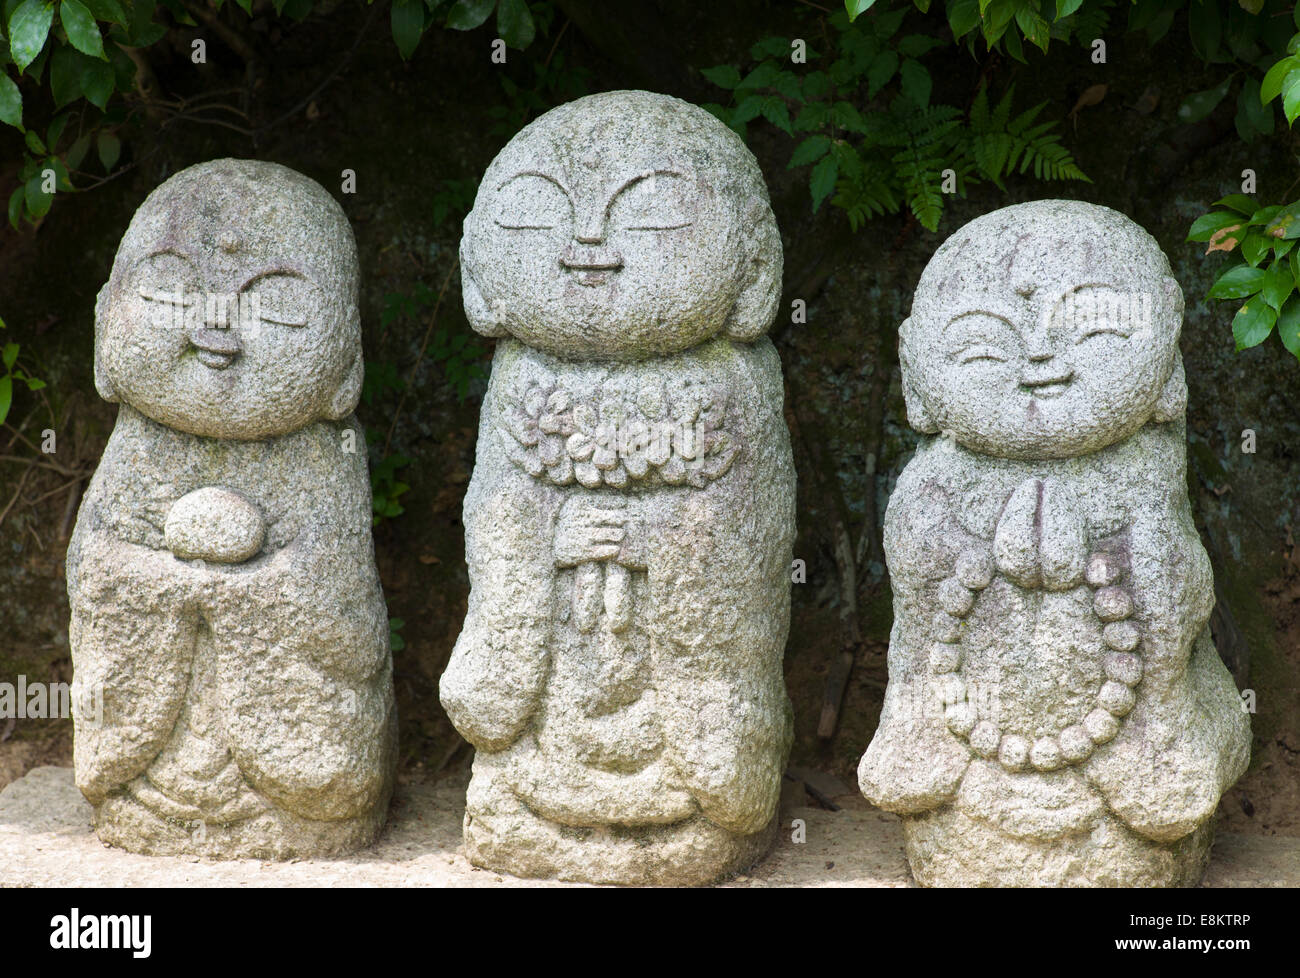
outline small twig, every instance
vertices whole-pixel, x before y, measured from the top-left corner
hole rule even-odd
[[[22,456],[0,455],[0,461],[24,463],[51,470],[65,476],[79,476],[84,477],[83,473],[57,465],[57,464]]]
[[[356,50],[368,31],[376,12],[382,5],[376,4],[371,6],[370,11],[362,27],[356,36],[352,45],[336,65],[308,95],[287,112],[270,122],[255,127],[253,133],[259,134],[278,125],[294,116],[308,105],[350,62]]]
[[[257,60],[257,55],[251,45],[236,31],[221,20],[216,12],[202,3],[184,2],[184,6],[190,13],[201,20],[216,33],[219,38],[247,64]]]
[[[37,460],[32,459],[20,478],[15,491],[3,511],[0,511],[0,524],[3,524],[4,520],[21,495],[25,482],[37,464]]]
[[[30,502],[29,505],[34,506],[42,502],[46,499],[59,493],[77,484],[82,481],[82,476],[77,477],[43,494]]]
[[[557,34],[553,43],[543,64],[543,68],[548,68],[555,54],[561,39],[571,23],[571,19],[567,18]]]

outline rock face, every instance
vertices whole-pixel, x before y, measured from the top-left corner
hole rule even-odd
[[[858,769],[865,797],[903,816],[908,856],[916,880],[929,885],[1193,886],[1205,870],[1217,801],[1248,765],[1249,723],[1231,678],[1216,653],[1207,624],[1214,600],[1210,564],[1194,528],[1185,486],[1185,386],[1178,343],[1184,301],[1163,254],[1145,231],[1114,210],[1079,202],[1038,201],[1001,209],[969,223],[944,243],[926,268],[901,334],[900,355],[909,420],[926,438],[899,479],[885,518],[885,548],[895,596],[888,688],[879,728]]]
[[[116,425],[82,504],[68,554],[77,784],[95,809],[96,830],[103,841],[140,853],[287,858],[343,852],[368,844],[382,825],[392,788],[396,733],[386,610],[374,562],[364,434],[353,415],[362,379],[356,252],[350,228],[338,204],[315,182],[282,166],[255,161],[219,160],[184,169],[155,190],[135,214],[96,307],[95,377],[101,397],[121,404]],[[102,712],[82,708],[102,695]]]
[[[465,308],[476,330],[499,338],[464,513],[471,591],[466,621],[441,682],[441,701],[458,729],[477,748],[465,819],[465,845],[471,862],[523,876],[634,884],[704,884],[756,861],[770,846],[792,723],[781,670],[788,625],[795,483],[778,357],[764,333],[775,315],[782,266],[780,242],[761,173],[741,140],[704,111],[671,97],[611,91],[549,111],[518,134],[489,166],[466,224],[461,250]]]

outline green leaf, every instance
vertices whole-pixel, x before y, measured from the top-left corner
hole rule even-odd
[[[733,118],[733,123],[738,124],[746,123],[758,117],[762,110],[765,98],[758,95],[750,95],[740,100],[734,111]]]
[[[1056,20],[1060,21],[1076,12],[1082,4],[1084,0],[1056,0]]]
[[[24,136],[24,141],[28,148],[33,154],[42,155],[46,152],[46,148],[38,133],[34,130],[28,130]]]
[[[1272,222],[1277,214],[1283,209],[1280,205],[1271,205],[1259,209],[1253,214],[1247,224],[1253,226],[1265,226]]]
[[[1186,239],[1188,241],[1209,241],[1215,232],[1232,225],[1243,223],[1241,215],[1227,212],[1211,212],[1200,217],[1193,224]]]
[[[1263,287],[1264,271],[1242,264],[1231,267],[1220,276],[1207,294],[1207,298],[1220,299],[1242,298],[1258,292]]]
[[[111,172],[120,157],[121,146],[119,138],[113,133],[107,130],[100,130],[97,140],[97,152],[101,163],[106,173]]]
[[[1295,120],[1300,114],[1300,69],[1296,69],[1288,74],[1282,85],[1282,103],[1285,116],[1289,125],[1293,125]]]
[[[838,174],[838,162],[834,154],[828,154],[813,168],[810,179],[810,188],[813,204],[813,212],[817,211],[820,205],[833,190]]]
[[[1241,242],[1242,255],[1251,267],[1258,266],[1268,252],[1270,245],[1270,240],[1261,234],[1251,231]]]
[[[85,132],[75,140],[68,150],[65,156],[68,167],[75,170],[79,167],[89,148],[91,137],[91,132]]]
[[[1300,66],[1300,61],[1294,57],[1288,57],[1277,62],[1266,73],[1261,83],[1260,92],[1261,102],[1266,103],[1277,97],[1281,92],[1283,83],[1288,74]]]
[[[520,50],[527,48],[535,38],[535,23],[525,0],[501,0],[497,9],[497,24],[499,35],[506,43],[508,47]]]
[[[55,152],[60,139],[66,127],[70,114],[65,112],[60,114],[53,119],[47,129],[46,136],[46,144],[49,148],[51,152]]]
[[[24,0],[13,12],[8,23],[10,51],[19,72],[23,71],[37,58],[44,46],[53,18],[53,4],[47,4],[39,0]]]
[[[79,80],[82,92],[86,99],[103,111],[114,90],[115,75],[110,63],[84,58]]]
[[[904,37],[897,45],[898,52],[903,56],[916,58],[922,56],[932,49],[940,46],[944,43],[930,36],[921,34],[915,34]]]
[[[795,121],[795,130],[800,131],[812,131],[826,124],[830,116],[830,106],[823,101],[806,105],[799,113]]]
[[[458,30],[469,30],[477,28],[487,20],[496,6],[497,0],[457,0],[449,12],[446,23],[447,27]]]
[[[868,97],[874,97],[892,78],[898,68],[899,62],[898,54],[890,49],[886,49],[873,58],[867,69],[866,75],[868,82]]]
[[[1205,61],[1211,61],[1217,53],[1222,34],[1222,28],[1218,6],[1218,0],[1193,0],[1189,9],[1189,34],[1196,53]]]
[[[701,73],[704,78],[716,86],[728,90],[733,90],[739,83],[742,78],[737,67],[733,65],[722,65],[711,68],[701,69]]]
[[[1023,33],[1025,38],[1041,50],[1046,52],[1050,38],[1050,25],[1038,14],[1036,10],[1029,7],[1019,7],[1015,13],[1015,21]]]
[[[14,229],[18,229],[20,220],[23,212],[25,200],[25,187],[21,185],[11,193],[8,203],[8,216],[9,222]]]
[[[90,11],[78,0],[61,0],[59,9],[61,22],[71,43],[76,49],[89,56],[102,59],[106,57],[104,51],[100,31]]]
[[[1264,284],[1260,294],[1266,303],[1276,310],[1280,310],[1283,303],[1293,290],[1296,284],[1290,273],[1287,262],[1274,261],[1265,272]]]
[[[787,58],[793,49],[789,38],[770,36],[755,43],[750,49],[751,60],[758,61],[768,58]]]
[[[0,121],[22,130],[22,96],[17,84],[4,72],[0,70]]]
[[[1253,347],[1263,342],[1271,332],[1278,316],[1277,311],[1269,306],[1258,297],[1244,304],[1232,320],[1232,329],[1237,351]]]
[[[789,135],[793,136],[793,129],[786,104],[783,100],[776,96],[772,96],[764,100],[761,111],[764,118],[769,122]]]
[[[0,378],[0,424],[6,419],[10,409],[12,401],[12,377],[6,375]]]
[[[1300,359],[1300,295],[1292,295],[1286,302],[1277,318],[1277,327],[1280,339],[1287,350]]]
[[[420,41],[424,28],[424,7],[421,0],[393,0],[390,16],[391,32],[402,60],[409,60]]]
[[[1264,234],[1270,238],[1287,240],[1300,238],[1300,200],[1280,209],[1265,228]]]
[[[901,88],[903,95],[920,108],[928,107],[932,86],[932,82],[929,72],[917,61],[909,58],[904,60],[900,67]]]
[[[62,106],[81,97],[82,91],[80,81],[83,56],[70,47],[62,46],[55,49],[50,57],[49,68],[50,87],[56,107]]]
[[[27,209],[34,218],[41,218],[47,214],[52,204],[53,195],[44,193],[42,189],[43,175],[39,172],[26,182],[26,199]]]
[[[1216,108],[1226,95],[1229,89],[1232,78],[1230,75],[1214,88],[1194,93],[1187,98],[1178,109],[1178,119],[1184,123],[1193,123],[1202,120]]]
[[[1264,104],[1258,99],[1257,80],[1248,77],[1244,81],[1238,96],[1237,109],[1235,120],[1236,129],[1242,140],[1248,143],[1252,141],[1258,136],[1271,135],[1274,127],[1274,112],[1272,106]]]
[[[17,359],[20,349],[19,343],[9,342],[4,345],[0,352],[0,359],[2,359],[6,371],[12,370],[13,366]]]
[[[864,12],[872,7],[876,0],[845,0],[845,8],[851,23],[853,21]]]
[[[128,17],[118,0],[84,0],[85,5],[96,20],[115,24],[124,25],[128,23]]]
[[[796,149],[790,160],[787,168],[791,169],[813,163],[824,156],[830,148],[831,140],[825,135],[818,134],[805,139]]]
[[[978,26],[981,12],[977,0],[956,0],[947,7],[947,17],[954,39],[960,39]]]
[[[1257,205],[1251,197],[1245,194],[1231,194],[1213,203],[1215,207],[1228,207],[1248,217],[1255,212]]]

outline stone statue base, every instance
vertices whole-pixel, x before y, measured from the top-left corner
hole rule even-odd
[[[95,810],[94,827],[101,842],[127,851],[147,855],[170,856],[200,856],[205,858],[283,860],[338,856],[356,851],[372,844],[385,824],[388,807],[387,797],[367,813],[355,818],[329,821],[304,819],[280,809],[269,809],[253,817],[226,824],[211,824],[161,817],[128,793],[109,798]]]
[[[776,837],[777,815],[761,831],[748,835],[736,835],[700,816],[667,825],[576,827],[545,819],[528,808],[495,774],[476,759],[473,779],[469,785],[463,831],[465,856],[476,866],[525,878],[545,878],[587,883],[638,886],[700,886],[714,883],[754,865],[771,851]]]
[[[903,821],[907,858],[916,882],[928,887],[1194,887],[1201,881],[1208,865],[1214,831],[1212,818],[1186,837],[1164,845],[1138,836],[1112,815],[1103,815],[1098,821],[1076,833],[1052,840],[1017,838],[952,806]]]

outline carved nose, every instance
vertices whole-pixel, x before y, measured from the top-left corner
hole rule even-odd
[[[238,355],[243,349],[236,335],[230,331],[228,323],[224,323],[219,327],[214,327],[210,325],[197,326],[190,330],[189,337],[191,344],[200,350],[211,353],[233,357]]]

